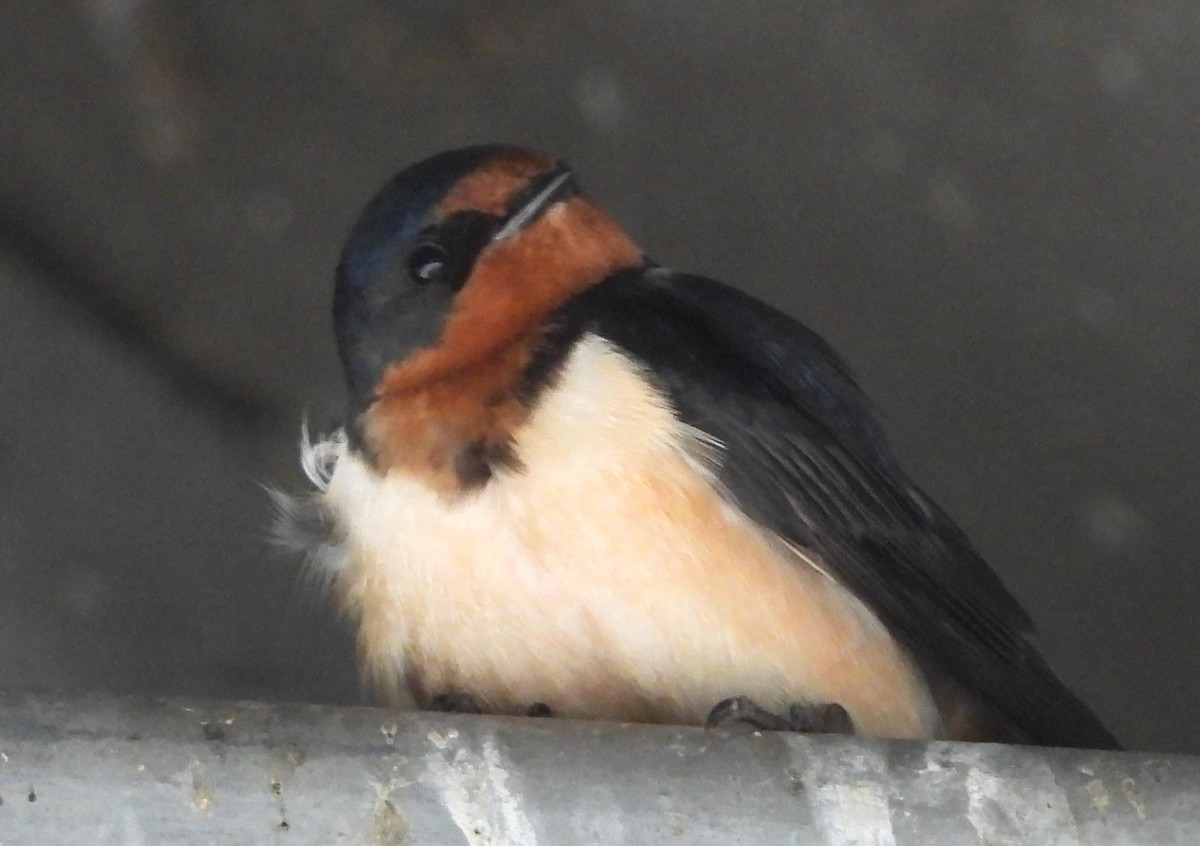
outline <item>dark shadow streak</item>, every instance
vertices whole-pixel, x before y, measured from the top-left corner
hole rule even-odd
[[[24,267],[45,281],[54,292],[86,318],[96,322],[116,343],[163,376],[170,385],[194,403],[230,424],[246,430],[257,431],[282,418],[282,410],[246,389],[219,378],[173,348],[137,310],[114,294],[81,262],[69,256],[26,224],[13,219],[8,212],[0,209],[0,252],[11,256],[19,267]]]

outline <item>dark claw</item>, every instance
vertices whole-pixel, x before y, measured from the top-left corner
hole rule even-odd
[[[485,713],[479,702],[472,694],[464,693],[447,693],[436,696],[429,702],[428,710],[449,713],[472,714],[480,714]],[[543,703],[534,703],[524,711],[525,716],[546,718],[553,716],[553,711],[549,706]]]
[[[748,697],[740,696],[720,701],[710,712],[706,720],[708,728],[745,726],[758,731],[787,731],[805,733],[829,733],[854,734],[853,722],[845,708],[836,703],[811,704],[795,703],[791,705],[786,716],[767,711]]]
[[[429,710],[450,713],[473,714],[481,714],[482,710],[478,702],[473,695],[466,693],[450,693],[437,695],[429,702]]]
[[[855,733],[853,721],[846,709],[838,703],[810,704],[795,703],[789,707],[789,720],[793,731],[805,733],[818,733],[851,735]]]
[[[726,699],[718,703],[710,712],[706,720],[706,726],[710,728],[734,726],[738,725],[747,726],[757,730],[772,731],[782,731],[789,730],[789,723],[785,718],[767,711],[747,697],[740,696]]]

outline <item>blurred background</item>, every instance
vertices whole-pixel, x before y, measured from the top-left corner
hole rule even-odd
[[[553,151],[575,164],[584,183],[662,263],[731,281],[805,320],[844,352],[879,405],[911,474],[953,514],[1035,617],[1050,661],[1132,748],[1200,752],[1200,574],[1200,519],[1200,6],[1189,0],[796,0],[742,3],[403,2],[108,0],[5,0],[0,6],[0,654],[0,687],[154,692],[332,702],[358,701],[351,638],[293,561],[269,548],[271,509],[262,484],[301,489],[295,451],[303,411],[318,429],[337,422],[343,395],[328,315],[333,269],[342,238],[366,198],[396,169],[445,147],[509,139]]]

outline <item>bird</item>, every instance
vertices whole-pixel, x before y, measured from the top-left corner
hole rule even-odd
[[[409,695],[420,708],[447,711],[1115,749],[1119,743],[1087,706],[1061,682],[1035,646],[1031,619],[949,516],[911,481],[893,455],[874,407],[843,360],[814,330],[735,287],[659,265],[582,188],[572,167],[549,154],[504,143],[442,151],[399,172],[369,201],[351,229],[338,261],[333,296],[334,332],[347,386],[344,424],[314,442],[302,437],[302,463],[313,489],[287,503],[281,531],[305,549],[356,629],[360,671],[384,703]]]

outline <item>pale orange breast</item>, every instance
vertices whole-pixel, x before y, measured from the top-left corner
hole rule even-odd
[[[369,674],[386,693],[411,675],[420,693],[470,692],[494,710],[517,712],[538,701],[564,716],[698,723],[723,698],[743,694],[774,710],[796,701],[841,703],[863,733],[912,737],[935,735],[938,719],[927,687],[911,657],[862,603],[800,552],[767,535],[722,500],[711,483],[711,461],[720,461],[719,448],[683,427],[631,362],[600,339],[587,338],[574,349],[559,379],[516,435],[522,471],[500,474],[480,492],[450,499],[397,469],[381,478],[352,453],[340,456],[325,499],[348,532],[350,556],[337,578],[340,593],[359,621],[362,658]]]

